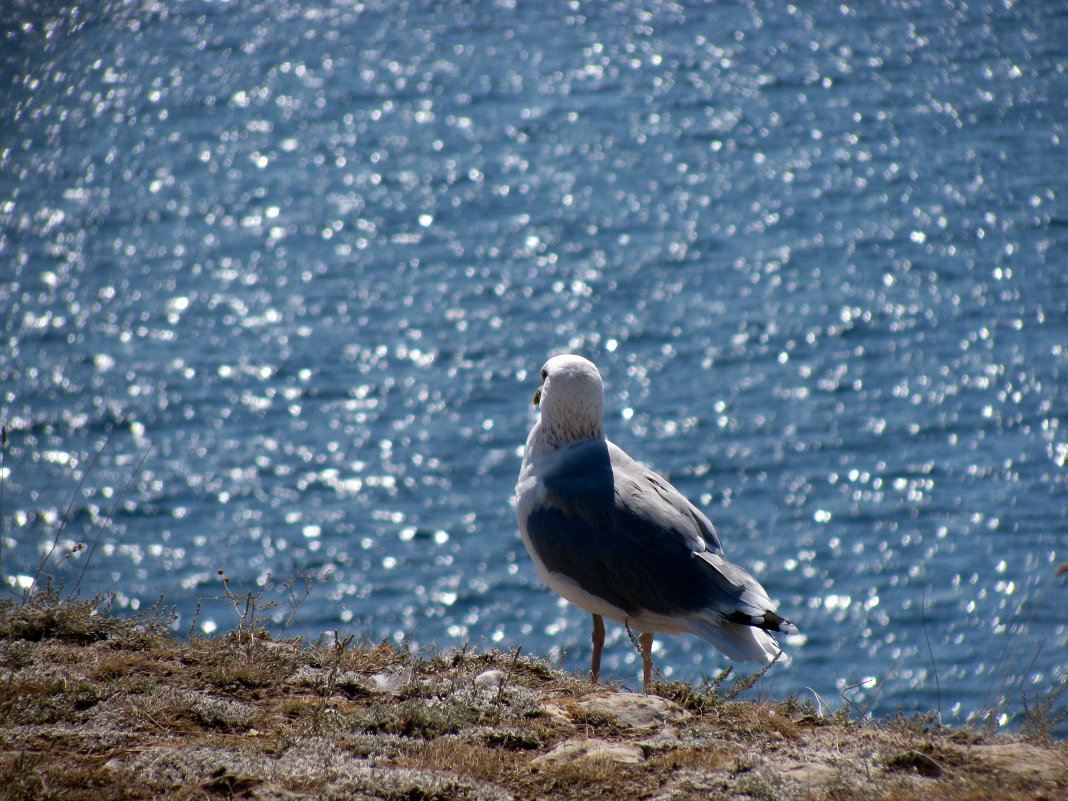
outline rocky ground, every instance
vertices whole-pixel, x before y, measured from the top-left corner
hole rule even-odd
[[[93,602],[61,602],[46,593],[24,604],[0,602],[0,799],[398,799],[815,799],[1068,799],[1068,743],[1051,740],[1038,724],[1023,736],[988,735],[972,729],[949,729],[920,721],[856,723],[844,711],[827,718],[808,702],[756,703],[729,699],[728,688],[659,684],[650,696],[601,687],[521,654],[458,652],[424,660],[385,645],[368,646],[348,640],[315,644],[273,639],[250,625],[214,639],[174,639],[164,614],[146,615],[135,621],[100,614]]]

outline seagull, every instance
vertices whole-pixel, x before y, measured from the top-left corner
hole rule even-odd
[[[637,632],[643,663],[643,691],[649,692],[654,633],[692,633],[704,639],[734,660],[771,664],[782,652],[772,633],[797,634],[797,627],[776,613],[776,606],[759,582],[749,572],[727,560],[713,522],[663,477],[643,466],[606,438],[603,418],[604,388],[597,366],[579,355],[559,355],[548,360],[541,370],[542,383],[532,399],[541,412],[527,439],[516,489],[516,508],[519,531],[540,579],[565,599],[593,615],[591,679],[597,684],[605,635],[605,616]]]

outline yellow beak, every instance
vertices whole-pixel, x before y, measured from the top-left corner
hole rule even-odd
[[[533,406],[539,406],[541,397],[542,390],[540,386],[536,391],[533,397]]]

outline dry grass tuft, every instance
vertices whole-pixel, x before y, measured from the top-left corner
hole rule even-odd
[[[130,618],[110,615],[110,596],[102,595],[90,599],[62,598],[58,590],[50,584],[43,589],[20,600],[0,599],[0,639],[36,642],[51,640],[82,644],[106,641],[116,647],[135,649],[140,648],[169,632],[175,617],[161,602]]]

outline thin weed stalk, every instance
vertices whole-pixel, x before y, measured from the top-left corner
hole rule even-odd
[[[841,697],[866,721],[871,719],[871,711],[877,703],[888,681],[897,671],[904,657],[902,652],[888,670],[883,673],[876,685],[878,689],[866,706],[862,708],[854,701],[846,696],[846,693],[862,687],[868,683],[870,679],[865,679],[853,685],[844,688],[840,693]]]
[[[506,684],[514,674],[517,663],[522,650],[522,646],[517,646],[510,663],[508,669],[502,677],[499,683],[495,703],[496,716],[498,721],[500,720],[504,689]]]
[[[5,479],[7,470],[6,465],[6,460],[8,436],[6,426],[0,426],[0,580],[2,580],[3,574],[3,549],[4,493]]]
[[[992,675],[985,701],[979,718],[986,716],[989,726],[997,727],[998,711],[1006,702],[1013,669],[1024,645],[1024,639],[1021,635],[1030,630],[1035,619],[1054,583],[1050,581],[1043,589],[1031,604],[1030,612],[1025,623],[1013,625],[1009,632],[1010,637],[1001,649],[1001,662],[1004,666],[1003,670]],[[1049,637],[1048,631],[1039,643],[1024,675],[1031,673],[1037,660]],[[1009,642],[1013,643],[1012,650],[1007,660],[1005,655]],[[1000,675],[1000,682],[995,694],[994,685]]]
[[[288,581],[282,584],[288,596],[286,604],[290,611],[280,630],[280,635],[284,636],[285,632],[292,623],[304,602],[310,595],[314,586],[310,572],[296,574]],[[298,598],[294,591],[294,587],[299,576],[304,582],[304,593]]]
[[[1026,691],[1022,695],[1022,704],[1025,717],[1024,732],[1032,738],[1045,741],[1051,740],[1055,728],[1068,717],[1068,704],[1059,710],[1053,711],[1055,706],[1068,689],[1068,682],[1062,682],[1059,686],[1048,693],[1045,698],[1034,700],[1029,706]]]
[[[816,716],[820,719],[825,718],[824,707],[829,709],[829,705],[816,690],[806,685],[804,689],[809,691],[816,699],[817,711]]]
[[[926,610],[926,588],[923,593],[921,607],[921,615],[925,640],[931,661],[934,676],[936,685],[938,723],[942,724],[942,702],[939,676],[936,662],[928,633]]]
[[[197,601],[187,637],[188,639],[192,640],[195,635],[196,629],[199,622],[200,616],[202,609],[202,602]]]
[[[102,455],[111,443],[115,433],[115,426],[110,426],[106,437],[104,441],[94,454],[87,468],[83,473],[72,495],[55,533],[51,546],[41,560],[33,578],[23,597],[24,602],[34,593],[42,573],[49,562],[59,542],[61,536],[68,522],[76,500],[81,494],[85,482],[94,469]]]
[[[866,678],[861,681],[843,688],[840,693],[840,696],[858,716],[865,721],[869,720],[868,713],[870,707],[863,708],[855,701],[846,694],[863,687],[874,679]]]
[[[780,649],[771,662],[764,665],[761,669],[756,672],[740,678],[735,681],[731,688],[724,697],[724,700],[731,700],[752,687],[783,657],[784,651]]]
[[[135,477],[141,470],[152,450],[151,445],[142,456],[133,470],[116,498],[104,520],[98,525],[96,535],[88,550],[73,592],[73,597],[78,597],[84,577],[105,529],[110,524],[119,505],[127,495]]]

